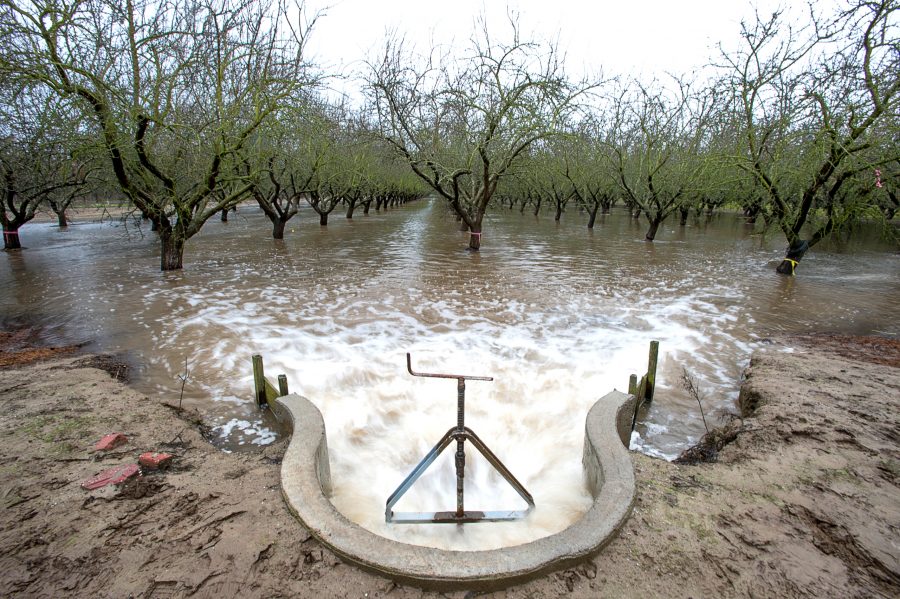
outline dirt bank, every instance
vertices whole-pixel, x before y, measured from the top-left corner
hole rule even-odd
[[[205,442],[197,415],[178,411],[176,390],[169,405],[145,398],[121,383],[125,366],[115,360],[69,355],[60,350],[17,360],[10,351],[0,355],[0,424],[0,596],[157,597],[438,597],[357,571],[321,548],[286,511],[279,492],[280,443],[254,453],[224,454]],[[635,455],[638,495],[635,512],[618,538],[599,555],[581,565],[488,597],[891,597],[900,595],[900,494],[897,489],[900,472],[900,344],[889,340],[822,337],[780,339],[755,356],[742,393],[742,405],[754,415],[732,424],[731,442],[718,450],[718,462],[679,466]],[[120,487],[87,492],[80,482],[108,467],[135,461],[140,452],[163,450],[175,455],[173,467],[161,473],[150,473]],[[90,449],[103,433],[124,431],[130,442],[108,453],[96,454]]]

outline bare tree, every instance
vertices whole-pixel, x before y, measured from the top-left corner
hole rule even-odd
[[[649,85],[634,82],[624,87],[613,99],[610,137],[612,170],[626,199],[647,217],[649,227],[645,236],[647,241],[653,241],[662,222],[677,209],[702,181],[704,162],[700,159],[715,105],[715,98],[709,90],[694,91],[689,83],[674,79],[674,89],[668,89],[655,82]]]
[[[570,163],[580,148],[572,144],[570,136],[560,135],[546,140],[541,140],[536,143],[516,168],[510,171],[511,178],[515,178],[515,184],[511,181],[507,185],[511,191],[521,192],[523,182],[526,192],[551,202],[554,209],[554,221],[559,222],[570,200],[576,197],[577,193],[571,178]]]
[[[197,233],[208,218],[240,201],[249,191],[247,184],[232,186],[229,194],[216,193],[226,180],[236,176],[236,154],[261,123],[277,112],[280,103],[310,81],[302,53],[313,20],[299,23],[284,4],[240,2],[236,0],[124,0],[16,0],[5,2],[0,17],[3,34],[1,69],[47,86],[63,97],[78,99],[94,122],[120,188],[135,206],[154,223],[159,235],[162,271],[182,268],[185,241]]]
[[[328,165],[334,174],[328,178],[328,194],[341,199],[346,207],[345,215],[347,219],[352,219],[356,207],[372,189],[377,162],[374,143],[376,139],[362,115],[347,112],[342,117],[339,130],[342,134],[335,159]]]
[[[598,212],[608,215],[619,191],[616,177],[609,172],[608,165],[612,164],[613,153],[609,138],[610,132],[606,122],[606,115],[598,109],[580,122],[575,130],[570,135],[570,152],[564,156],[567,163],[566,175],[572,183],[577,201],[588,212],[589,218],[587,228],[593,230]]]
[[[69,106],[49,94],[49,90],[32,86],[6,85],[0,93],[0,193],[2,197],[0,209],[0,224],[2,224],[4,249],[21,249],[19,229],[35,217],[36,212],[43,203],[48,202],[58,207],[62,216],[66,205],[86,190],[89,177],[95,170],[85,144],[72,128],[73,114]],[[64,216],[60,217],[60,225],[65,226]]]
[[[250,193],[262,210],[273,224],[273,239],[283,239],[286,223],[298,213],[300,205],[318,168],[316,160],[308,160],[308,153],[303,152],[310,144],[310,139],[319,126],[315,112],[307,109],[308,105],[293,105],[283,111],[279,119],[266,122],[254,136],[253,140],[242,151],[243,158],[241,168],[250,187]]]
[[[806,252],[845,224],[879,213],[877,197],[887,192],[876,186],[878,193],[858,193],[874,186],[876,169],[897,159],[896,144],[884,143],[897,133],[897,110],[900,105],[900,42],[897,20],[900,6],[896,0],[857,1],[830,21],[815,15],[810,8],[810,26],[797,30],[785,24],[781,12],[742,25],[740,48],[735,51],[722,50],[725,88],[732,94],[734,110],[742,124],[743,150],[735,160],[750,175],[766,197],[762,209],[767,219],[777,223],[788,243],[786,254],[776,271],[791,276]],[[856,186],[855,193],[847,193],[850,186]]]
[[[494,42],[483,19],[477,36],[473,38],[463,58],[431,55],[420,60],[405,48],[402,40],[390,39],[380,60],[372,64],[369,83],[373,102],[380,118],[382,133],[407,161],[415,173],[449,204],[470,234],[468,247],[474,251],[480,248],[484,214],[501,180],[532,144],[558,131],[583,89],[573,89],[564,74],[556,48],[522,40],[517,23],[511,18],[511,39],[507,42]]]

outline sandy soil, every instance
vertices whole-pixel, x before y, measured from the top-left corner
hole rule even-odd
[[[74,355],[74,348],[29,348],[28,333],[0,334],[0,427],[0,596],[155,597],[438,597],[356,570],[324,550],[287,512],[279,492],[279,464],[284,442],[253,453],[224,454],[205,442],[201,417],[177,408],[177,390],[168,404],[147,399],[124,385],[128,366],[111,357]],[[562,597],[900,597],[900,414],[900,343],[891,340],[819,336],[776,340],[753,358],[740,399],[748,415],[708,438],[708,447],[693,456],[716,456],[717,461],[678,465],[635,454],[638,496],[635,511],[618,538],[601,553],[582,565],[486,596],[519,598]],[[105,468],[135,461],[140,452],[164,450],[176,455],[171,469],[145,475],[125,485],[88,492],[79,483]],[[123,431],[130,442],[110,453],[94,454],[91,445],[105,433]],[[448,595],[461,598],[475,595],[462,592]]]

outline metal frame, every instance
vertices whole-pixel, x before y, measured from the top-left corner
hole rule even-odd
[[[385,516],[386,522],[405,523],[453,523],[457,524],[490,521],[506,521],[522,519],[534,508],[534,501],[531,495],[475,433],[465,425],[465,380],[492,381],[493,377],[483,377],[447,374],[419,373],[413,371],[411,363],[411,354],[407,353],[407,370],[412,376],[421,377],[457,379],[457,425],[449,430],[418,464],[386,501]],[[488,511],[466,511],[464,505],[465,443],[468,439],[475,447],[513,488],[528,505],[526,510]],[[456,476],[456,511],[420,512],[395,512],[391,509],[427,469],[452,442],[456,440],[457,448],[455,456]]]

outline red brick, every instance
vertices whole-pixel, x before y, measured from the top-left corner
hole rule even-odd
[[[137,464],[128,464],[118,466],[105,470],[90,478],[82,482],[81,486],[87,490],[94,490],[112,484],[118,485],[141,472]]]
[[[148,469],[154,470],[164,468],[169,466],[173,457],[171,454],[158,452],[145,452],[139,456],[138,462],[142,466]]]
[[[127,437],[122,433],[113,433],[104,436],[101,440],[96,443],[94,447],[94,451],[109,451],[127,443]]]

